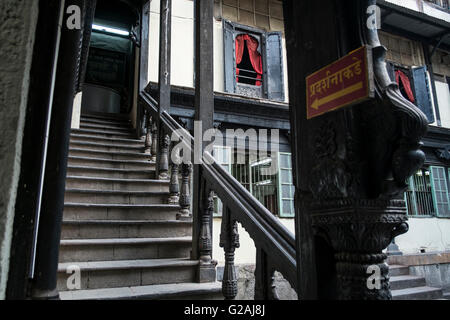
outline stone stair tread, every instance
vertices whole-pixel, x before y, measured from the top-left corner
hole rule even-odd
[[[408,268],[407,266],[401,265],[389,265],[389,269],[393,269],[404,268]]]
[[[130,287],[126,287],[98,289],[67,291],[59,293],[61,300],[98,300],[131,299],[161,299],[173,297],[174,298],[182,296],[195,295],[204,295],[219,294],[223,285],[219,282],[212,282],[210,283],[181,283]]]
[[[101,208],[124,209],[176,209],[180,209],[179,205],[175,204],[119,204],[102,204],[80,203],[68,203],[64,203],[65,208],[66,207],[74,207],[97,208]]]
[[[71,133],[70,136],[71,138],[82,139],[91,139],[107,141],[114,142],[133,143],[142,143],[143,146],[145,141],[144,141],[140,139],[129,139],[123,138],[105,137],[101,137],[93,135],[83,134]]]
[[[416,287],[403,289],[393,290],[391,292],[393,297],[412,294],[423,293],[440,291],[443,289],[439,288],[426,286],[421,286],[423,287]]]
[[[110,225],[136,225],[141,224],[139,225],[148,224],[152,225],[161,224],[165,224],[163,225],[170,224],[174,225],[193,224],[189,221],[173,220],[96,220],[63,220],[63,224],[79,224],[92,225],[97,224]]]
[[[119,121],[130,122],[130,120],[128,117],[128,115],[115,113],[94,112],[93,112],[84,112],[79,116],[82,118],[97,118],[110,120],[115,121]]]
[[[70,147],[69,149],[69,153],[71,151],[83,152],[101,154],[117,155],[122,156],[128,156],[145,157],[150,158],[149,154],[141,152],[142,153],[136,152],[125,152],[111,151],[91,150],[92,149],[78,148]]]
[[[80,117],[80,124],[92,123],[101,124],[116,125],[124,127],[131,127],[131,121],[112,120],[110,119],[100,119],[85,117]]]
[[[81,170],[98,171],[112,172],[123,173],[153,173],[156,171],[153,169],[128,169],[112,168],[96,167],[88,166],[68,165],[68,169],[77,169]]]
[[[79,129],[72,129],[72,132],[77,133],[87,133],[103,135],[105,134],[109,135],[124,136],[128,137],[133,138],[133,133],[129,132],[117,132],[105,130],[97,130],[91,129],[81,128]]]
[[[411,280],[415,280],[424,279],[423,277],[411,275],[401,275],[397,276],[391,276],[390,278],[390,282],[400,281]]]
[[[191,260],[187,258],[173,258],[169,259],[157,259],[135,260],[127,260],[105,261],[79,262],[67,262],[58,264],[58,272],[64,272],[71,266],[75,265],[79,267],[81,271],[95,271],[104,270],[127,269],[136,269],[159,268],[182,267],[190,267],[197,266],[200,262],[197,260]]]
[[[169,193],[170,192],[158,191],[131,191],[115,190],[111,190],[89,189],[85,189],[69,188],[64,191],[71,193],[92,193],[103,194],[124,195],[130,195],[128,194],[137,195],[153,195],[151,194],[160,195],[168,195]]]
[[[73,140],[71,138],[70,143],[70,144],[75,145],[87,146],[98,147],[120,148],[127,149],[137,149],[139,150],[144,148],[144,145],[138,146],[133,146],[119,145],[110,143],[90,142],[85,141]]]
[[[108,125],[109,124],[98,124],[94,123],[80,122],[80,128],[94,128],[103,129],[114,130],[130,132],[132,133],[134,129],[130,126],[128,127],[120,126],[116,126],[113,124],[112,123]]]
[[[64,246],[74,245],[78,246],[83,245],[115,245],[138,244],[146,244],[169,243],[188,243],[192,242],[192,237],[167,237],[165,238],[123,238],[101,239],[65,239],[60,241],[60,244]]]
[[[125,182],[130,183],[134,182],[139,183],[144,183],[163,184],[169,184],[170,182],[169,180],[149,179],[144,179],[122,178],[113,178],[99,177],[77,176],[67,176],[66,179],[78,180],[93,181],[115,182]]]
[[[71,159],[76,160],[96,161],[103,162],[120,163],[139,164],[155,164],[155,162],[154,161],[146,160],[129,160],[123,159],[125,160],[117,159],[109,159],[93,157],[73,156],[69,156],[69,165]]]

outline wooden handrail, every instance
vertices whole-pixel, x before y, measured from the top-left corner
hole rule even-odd
[[[227,211],[226,218],[222,223],[227,224],[229,228],[222,228],[231,232],[230,226],[237,222],[241,223],[254,241],[258,253],[263,252],[262,256],[268,257],[261,262],[258,258],[256,269],[260,274],[256,276],[256,287],[255,298],[273,298],[277,296],[271,290],[274,271],[280,271],[295,290],[297,286],[296,253],[294,235],[266,208],[260,202],[214,159],[210,153],[205,152],[203,156],[202,171],[202,178],[206,183],[209,189],[214,191],[222,201]],[[185,145],[186,149],[193,153],[194,137],[164,110],[159,117],[161,125],[166,133],[180,139]],[[143,90],[140,95],[143,107],[153,116],[158,115],[158,102]],[[224,273],[224,287],[223,291],[226,298],[233,298],[237,289],[231,290],[225,287],[237,279],[229,279],[233,276],[234,270],[229,277]],[[223,246],[227,254],[227,249],[230,250],[230,244],[224,242]],[[233,238],[231,234],[229,238],[225,237],[229,241]],[[234,249],[232,254],[234,258]]]

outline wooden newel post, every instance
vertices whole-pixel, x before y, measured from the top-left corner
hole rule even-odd
[[[179,204],[181,208],[180,213],[177,218],[178,220],[187,219],[191,218],[190,208],[191,204],[190,181],[190,177],[192,170],[192,165],[184,163],[181,166],[181,172],[182,180],[180,193],[179,200]]]
[[[231,220],[229,215],[228,208],[224,208],[223,213],[221,229],[220,242],[220,247],[224,248],[225,256],[225,264],[222,283],[222,292],[226,300],[232,300],[236,297],[238,292],[237,277],[234,262],[235,253],[235,249],[240,247],[237,222]]]
[[[145,125],[146,130],[144,131],[146,132],[145,139],[145,148],[144,152],[152,156],[152,142],[153,144],[152,137],[152,118],[148,113],[146,117],[144,120],[146,124]]]
[[[205,192],[203,211],[201,217],[201,221],[198,245],[200,265],[199,270],[199,282],[210,282],[215,281],[216,274],[215,269],[217,262],[212,259],[212,219],[214,208],[214,200],[212,191]]]
[[[158,168],[159,179],[162,180],[169,180],[169,153],[170,139],[169,135],[163,135],[161,140],[160,147],[159,159]]]

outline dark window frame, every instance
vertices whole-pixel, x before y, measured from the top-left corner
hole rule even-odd
[[[242,34],[248,34],[255,37],[260,40],[260,51],[262,58],[263,71],[261,88],[262,93],[260,98],[275,101],[284,102],[286,93],[284,86],[284,65],[285,63],[282,48],[282,39],[281,32],[276,32],[266,31],[253,27],[244,25],[231,21],[223,19],[224,39],[224,68],[225,92],[236,94],[237,81],[236,80],[236,55],[235,40],[237,35]],[[269,37],[278,37],[278,52],[276,52],[280,61],[279,67],[279,93],[275,89],[273,95],[270,87],[270,79],[268,59],[268,44],[267,44]],[[227,47],[228,37],[232,37],[232,48]],[[232,64],[233,68],[232,74],[228,69]],[[230,54],[232,61],[227,61]],[[227,34],[228,31],[232,34]],[[258,88],[258,86],[253,87]]]

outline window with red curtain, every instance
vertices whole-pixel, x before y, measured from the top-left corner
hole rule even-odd
[[[413,103],[415,102],[415,98],[414,95],[409,78],[408,77],[404,72],[400,70],[396,70],[395,73],[397,85],[398,83],[402,92],[405,96],[408,99]]]
[[[258,40],[254,37],[248,34],[242,34],[237,36],[235,40],[236,64],[236,81],[239,83],[244,83],[253,85],[258,86],[262,86],[262,76],[263,72],[262,61],[262,57],[258,50],[259,44]]]

